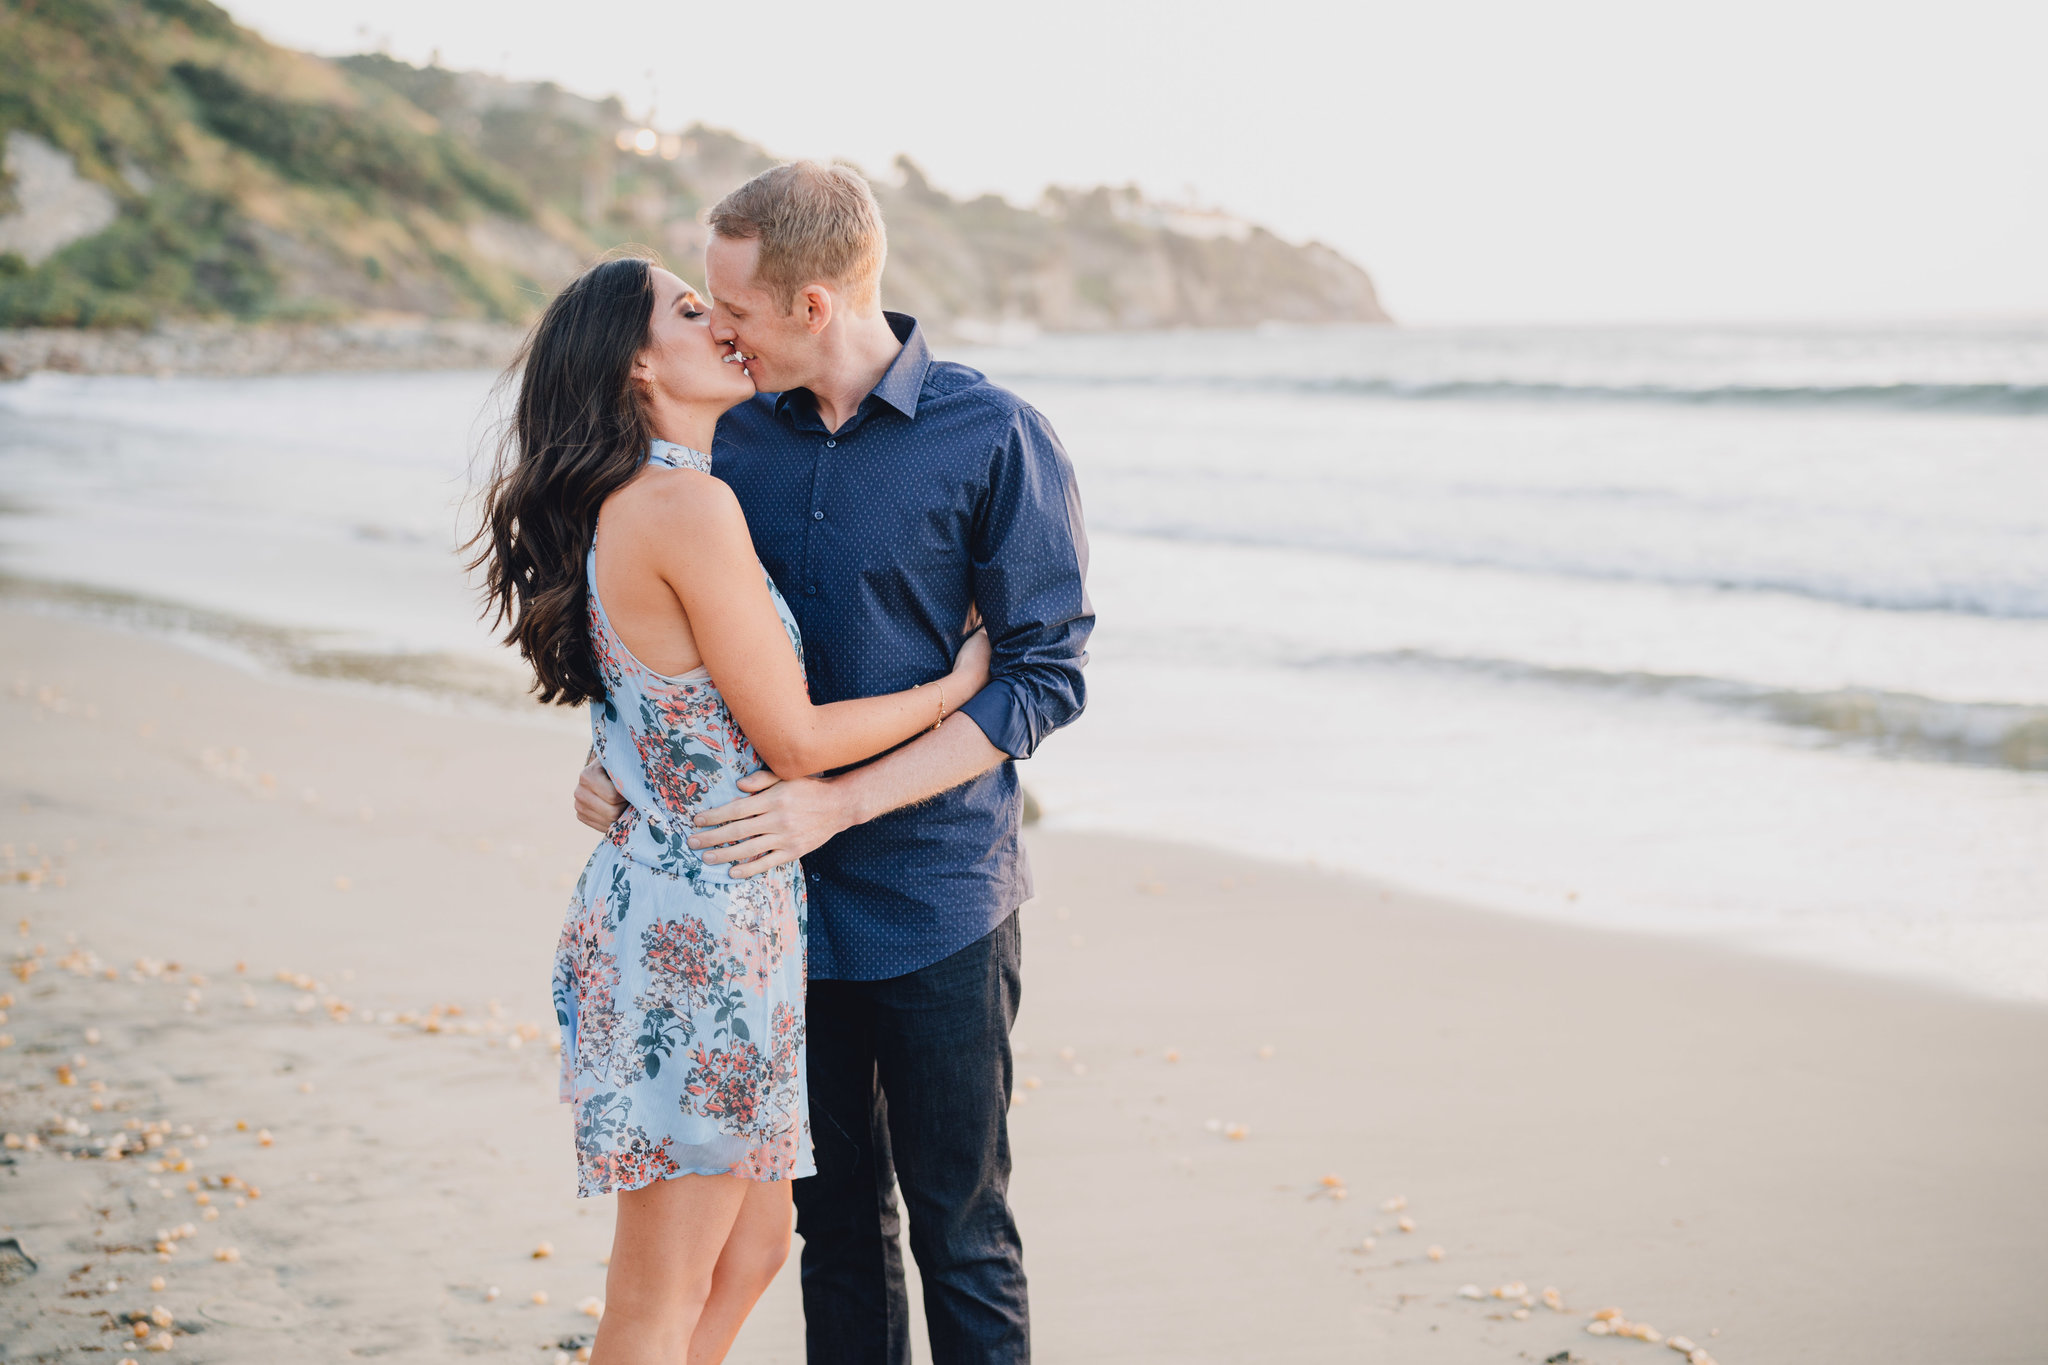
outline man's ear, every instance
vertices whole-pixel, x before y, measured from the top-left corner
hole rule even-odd
[[[821,333],[829,324],[833,315],[835,301],[830,290],[822,284],[812,284],[804,287],[799,293],[797,302],[804,312],[806,329],[813,335]]]

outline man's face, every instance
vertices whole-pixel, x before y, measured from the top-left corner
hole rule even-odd
[[[819,357],[819,345],[801,295],[792,309],[785,313],[771,291],[755,286],[755,271],[760,243],[753,239],[729,239],[713,233],[705,251],[706,285],[713,298],[711,321],[713,338],[748,357],[746,366],[760,392],[780,392],[808,386]]]

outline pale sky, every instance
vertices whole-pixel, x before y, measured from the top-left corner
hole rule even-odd
[[[1412,0],[1404,5],[1301,0],[1040,0],[979,5],[953,0],[782,0],[770,6],[591,0],[576,5],[458,0],[226,0],[236,18],[284,44],[335,55],[379,46],[403,58],[554,81],[585,94],[619,93],[636,112],[657,98],[659,125],[721,124],[783,156],[843,156],[880,175],[904,151],[954,194],[994,190],[1029,203],[1046,184],[1128,183],[1226,208],[1295,239],[1323,239],[1369,269],[1396,318],[1409,322],[1798,321],[2048,316],[2048,5],[2036,0],[1722,0],[1712,5],[1633,0]]]

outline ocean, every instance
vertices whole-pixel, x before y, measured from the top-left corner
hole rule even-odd
[[[940,352],[983,368],[1046,412],[1075,460],[1091,533],[1096,631],[1088,713],[1024,766],[1049,825],[1147,834],[1336,869],[1516,913],[1678,935],[2010,999],[2048,1002],[2048,325],[1878,328],[1311,328],[1034,338]],[[0,586],[10,600],[123,621],[249,662],[446,704],[522,707],[519,674],[485,636],[457,562],[462,496],[490,427],[492,374],[453,372],[227,379],[40,376],[0,387]],[[34,660],[12,658],[9,681],[34,682]]]

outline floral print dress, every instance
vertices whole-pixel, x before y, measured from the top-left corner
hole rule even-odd
[[[586,565],[591,642],[607,691],[590,709],[595,752],[629,805],[588,861],[573,897],[556,954],[552,992],[562,1036],[561,1099],[574,1107],[579,1196],[635,1189],[681,1174],[736,1174],[759,1180],[796,1179],[813,1173],[805,1078],[804,1009],[806,904],[799,866],[793,862],[742,880],[722,865],[708,865],[686,844],[694,812],[740,798],[737,780],[763,766],[704,669],[676,677],[654,673],[633,657],[614,632],[597,593],[595,537]],[[657,440],[650,464],[710,472],[709,455]],[[801,659],[797,626],[771,579],[770,594]]]

